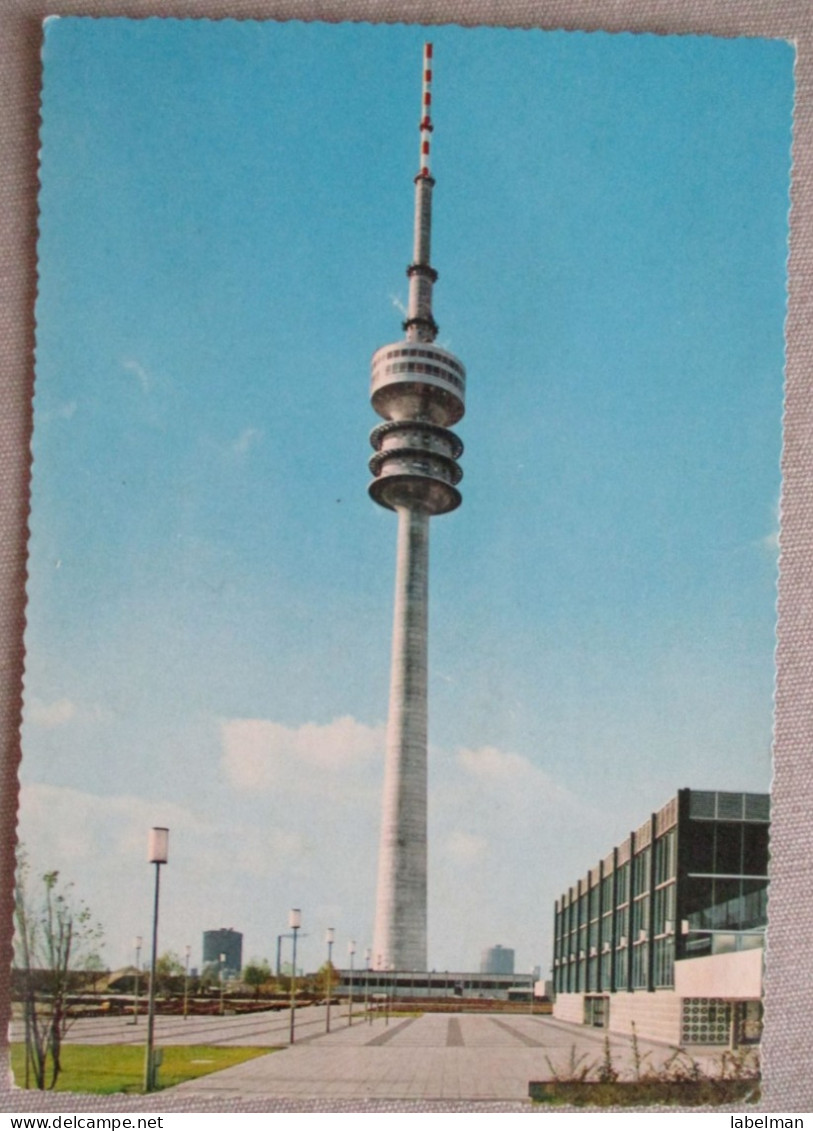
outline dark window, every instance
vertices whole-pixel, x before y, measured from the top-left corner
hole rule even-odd
[[[768,821],[770,816],[770,797],[766,794],[745,794],[745,818],[751,820],[761,820]]]
[[[647,984],[647,946],[645,943],[636,946],[633,950],[633,988],[646,988]]]
[[[653,935],[664,934],[668,922],[674,929],[674,899],[675,885],[671,884],[656,891],[654,897],[653,925]]]
[[[593,919],[597,917],[599,913],[599,908],[600,888],[597,886],[590,890],[589,897],[589,918]]]
[[[648,930],[649,926],[649,899],[646,897],[637,900],[633,903],[632,924],[632,929],[633,941],[637,941],[641,930]]]
[[[767,919],[767,882],[745,879],[743,883],[743,901],[741,925],[743,929],[750,929],[766,925]]]
[[[689,872],[711,874],[714,870],[714,825],[708,822],[689,821],[687,831],[687,863]]]
[[[606,989],[610,988],[611,960],[611,952],[607,951],[602,953],[601,958],[601,976],[602,988]]]
[[[634,857],[633,866],[633,895],[640,895],[649,889],[650,883],[649,871],[650,869],[650,848],[648,847]]]
[[[616,941],[620,940],[621,937],[625,937],[629,935],[629,907],[627,906],[617,912],[616,923]]]
[[[744,835],[743,858],[743,873],[747,875],[766,875],[768,866],[769,844],[769,826],[760,824],[745,824],[743,828]]]
[[[588,980],[587,989],[590,991],[596,991],[598,988],[598,957],[593,957],[589,959],[588,968]]]
[[[674,850],[675,838],[674,829],[670,831],[656,841],[655,850],[655,885],[663,883],[675,876],[675,863]]]
[[[684,912],[689,921],[691,928],[706,928],[710,926],[709,917],[709,910],[713,903],[713,880],[709,878],[690,877],[687,881],[685,893],[683,898]]]
[[[613,877],[611,873],[609,876],[604,877],[601,884],[602,892],[602,907],[605,912],[612,904],[612,887]]]
[[[716,850],[715,865],[713,870],[716,874],[729,875],[741,875],[742,839],[743,823],[725,823],[721,822],[716,824]]]
[[[741,820],[743,816],[744,800],[744,794],[721,792],[717,794],[717,815],[722,819],[734,819]]]
[[[716,796],[714,792],[693,790],[690,795],[689,810],[690,817],[714,818],[715,814],[715,808]]]
[[[718,929],[737,928],[741,920],[740,895],[740,881],[736,879],[717,879],[714,883],[714,905],[711,926]]]
[[[674,941],[672,937],[655,941],[654,958],[654,983],[656,987],[671,987],[674,983]]]
[[[619,867],[618,871],[616,901],[618,905],[625,903],[629,896],[629,887],[628,883],[629,871],[629,864],[625,863]]]

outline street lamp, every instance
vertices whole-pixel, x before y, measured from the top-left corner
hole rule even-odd
[[[184,999],[183,1012],[184,1020],[186,1020],[188,1016],[188,990],[189,968],[191,949],[190,945],[188,943],[185,947],[185,965],[184,988]]]
[[[292,1045],[295,1039],[295,1004],[296,982],[296,961],[297,933],[301,925],[301,911],[297,908],[292,908],[289,914],[289,926],[292,932],[293,943],[292,954],[293,958],[292,967],[291,985],[290,1008],[290,1032],[289,1043]]]
[[[226,956],[224,953],[219,953],[219,972],[220,994],[220,1015],[224,1016],[224,980],[223,975]]]
[[[368,1025],[372,1023],[372,1014],[369,1009],[369,976],[371,956],[371,947],[365,948],[365,982],[364,1005],[365,1015],[368,1021]]]
[[[146,1092],[152,1091],[155,1086],[156,1067],[154,1053],[155,977],[157,946],[160,878],[160,866],[168,862],[168,847],[169,829],[162,827],[153,827],[150,831],[148,841],[148,861],[155,865],[155,881],[151,959],[149,983],[147,1040],[145,1054],[144,1087]]]
[[[332,952],[335,936],[335,931],[333,927],[329,927],[326,932],[327,954],[328,952],[327,965],[327,1001],[326,1024],[326,1033],[330,1032],[331,991],[332,973]]]
[[[352,1025],[352,1011],[353,989],[353,972],[355,949],[355,940],[351,940],[348,945],[348,949],[350,960],[349,994],[348,1003],[348,1026]]]
[[[134,940],[134,945],[136,957],[136,966],[135,987],[133,1017],[133,1024],[137,1024],[138,1018],[139,992],[140,956],[143,941],[141,936],[136,936]]]

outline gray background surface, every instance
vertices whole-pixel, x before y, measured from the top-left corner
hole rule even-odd
[[[809,845],[813,837],[813,482],[811,369],[813,358],[813,7],[808,0],[389,0],[9,0],[0,0],[0,541],[0,738],[2,742],[0,801],[0,1033],[7,1030],[19,731],[24,665],[25,562],[36,282],[37,162],[41,21],[48,14],[103,16],[353,20],[696,34],[768,36],[793,40],[797,48],[781,532],[771,870],[762,1111],[779,1112],[813,1111],[813,904]],[[114,1100],[0,1093],[3,1110],[124,1110]],[[168,1110],[166,1098],[128,1099],[127,1110]],[[306,1110],[303,1106],[228,1105],[227,1111]],[[395,1104],[368,1106],[362,1110],[405,1110]],[[185,1103],[175,1110],[217,1110]],[[357,1110],[315,1104],[310,1110]],[[455,1110],[450,1104],[422,1110]]]

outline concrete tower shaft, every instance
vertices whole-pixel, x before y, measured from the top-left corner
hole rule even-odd
[[[430,173],[432,46],[425,45],[424,58],[419,171],[415,179],[413,262],[408,266],[409,304],[404,327],[406,339],[378,349],[372,359],[371,403],[383,421],[370,434],[374,452],[369,465],[374,477],[368,492],[377,503],[398,512],[398,539],[389,708],[373,958],[374,969],[427,970],[427,682],[429,517],[455,509],[462,500],[457,485],[463,475],[458,462],[464,446],[450,428],[465,414],[465,368],[453,354],[435,344],[437,329],[432,310],[433,287],[438,275],[430,264],[433,178]]]
[[[429,516],[424,512],[399,505],[389,713],[386,742],[385,773],[378,867],[378,884],[372,958],[374,969],[421,970],[427,969],[427,670]]]

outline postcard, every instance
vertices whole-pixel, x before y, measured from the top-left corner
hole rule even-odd
[[[794,47],[783,40],[455,27],[65,17],[44,24],[33,459],[12,1041],[16,1086],[189,1102],[393,1104],[579,1102],[574,1086],[605,1087],[601,1103],[736,1103],[758,1098],[768,866]]]

